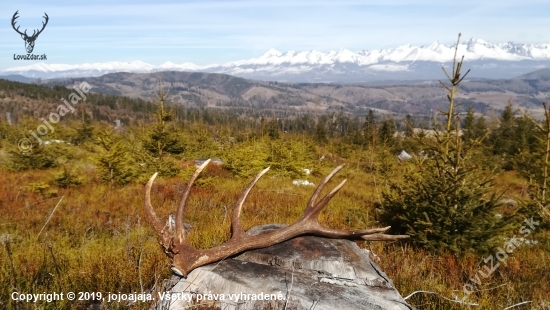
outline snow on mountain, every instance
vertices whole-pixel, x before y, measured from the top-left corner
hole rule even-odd
[[[105,72],[116,70],[129,70],[137,72],[147,72],[153,69],[154,66],[144,62],[140,61],[134,61],[130,62],[117,62],[95,63],[88,63],[72,65],[64,64],[51,64],[41,63],[30,65],[18,67],[11,68],[4,71],[12,72],[29,70],[33,70],[45,72],[67,71],[72,70],[88,70],[107,71]]]
[[[171,62],[167,62],[158,66],[151,65],[142,61],[120,62],[95,63],[88,63],[71,65],[65,64],[50,64],[42,63],[10,68],[3,71],[8,72],[21,72],[28,71],[51,72],[71,71],[75,70],[84,71],[95,71],[107,73],[116,72],[123,72],[146,73],[162,70],[182,70],[196,71],[210,67],[208,66],[199,66],[189,62],[181,64],[176,64]]]
[[[246,65],[263,65],[304,64],[316,65],[340,63],[354,63],[360,65],[369,65],[387,61],[396,62],[421,61],[452,62],[455,50],[454,45],[444,45],[437,41],[430,45],[418,47],[409,45],[405,45],[392,49],[352,52],[346,49],[324,53],[313,50],[311,51],[297,52],[291,51],[284,53],[271,49],[263,55],[256,58],[228,63],[223,67],[230,67]],[[458,45],[458,55],[464,55],[466,60],[472,60],[489,59],[505,61],[532,60],[550,60],[550,44],[515,44],[511,42],[500,44],[493,44],[480,39],[472,38],[467,42]]]
[[[190,62],[186,62],[182,64],[177,64],[170,62],[166,62],[156,67],[151,68],[149,72],[158,71],[180,70],[181,71],[196,71],[207,70],[210,68],[214,67],[218,67],[218,65],[216,64],[209,65],[205,66],[201,66],[194,64]]]
[[[406,65],[385,64],[384,64],[376,64],[369,67],[369,69],[376,71],[383,71],[394,72],[405,71],[409,71],[409,67]]]
[[[188,62],[177,64],[168,61],[160,65],[152,65],[141,61],[123,62],[89,63],[72,65],[40,63],[6,69],[1,74],[18,74],[29,77],[39,77],[43,78],[96,76],[116,72],[144,73],[173,70],[180,71],[198,71],[223,73],[252,78],[280,79],[287,80],[292,76],[302,80],[311,80],[314,75],[318,79],[333,76],[355,75],[360,80],[364,75],[378,76],[382,73],[413,72],[419,68],[416,64],[440,64],[452,61],[455,51],[455,44],[446,45],[437,41],[429,45],[417,47],[409,44],[390,49],[354,51],[343,49],[337,51],[321,52],[313,50],[309,51],[293,51],[281,52],[272,48],[259,57],[246,60],[235,61],[220,65],[216,64],[201,66]],[[496,68],[510,65],[510,62],[534,61],[538,67],[550,67],[550,44],[518,44],[511,42],[495,44],[475,38],[458,45],[458,57],[464,55],[464,59],[469,62],[474,62],[476,68]]]

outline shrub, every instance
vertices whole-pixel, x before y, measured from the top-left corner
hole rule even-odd
[[[59,149],[54,146],[46,146],[35,144],[32,149],[28,152],[23,152],[19,150],[9,150],[10,159],[8,165],[11,170],[20,171],[35,169],[45,169],[57,167],[57,159],[60,154]]]
[[[77,174],[70,170],[64,165],[63,170],[55,175],[54,178],[53,183],[58,186],[62,188],[68,188],[77,187],[81,185],[82,184],[82,180],[81,179]]]
[[[123,138],[119,136],[115,136],[105,130],[96,140],[96,141],[101,147],[100,153],[92,159],[95,163],[97,165],[100,177],[103,182],[112,184],[123,185],[137,179],[138,175],[137,164],[131,155],[131,150],[129,146]]]
[[[42,195],[45,198],[49,198],[57,196],[57,190],[53,189],[52,188],[51,190],[49,185],[43,182],[33,182],[35,183],[31,183],[27,186],[26,186],[22,188],[33,193]]]

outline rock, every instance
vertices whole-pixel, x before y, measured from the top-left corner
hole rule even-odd
[[[293,180],[293,185],[300,186],[315,186],[315,184],[307,180],[301,180],[297,179],[299,180]]]
[[[412,309],[394,287],[392,282],[386,275],[369,257],[369,252],[361,249],[352,241],[311,236],[301,236],[266,248],[251,250],[232,258],[194,269],[185,279],[174,275],[164,286],[165,294],[169,294],[177,300],[160,300],[152,309],[187,309],[194,304],[193,310],[199,305],[204,305],[208,309],[233,309],[237,310],[260,309],[313,309],[322,310],[355,309],[387,309],[391,310]],[[249,230],[247,234],[256,235],[285,225],[263,225]],[[204,300],[209,298],[218,300]]]

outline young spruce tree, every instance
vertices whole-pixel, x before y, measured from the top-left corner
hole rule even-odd
[[[419,142],[423,145],[426,156],[421,160],[416,160],[416,166],[405,172],[404,181],[400,183],[394,182],[383,195],[383,200],[378,206],[381,223],[392,226],[392,234],[410,234],[412,243],[432,251],[448,250],[457,254],[469,251],[486,252],[490,250],[503,231],[513,224],[509,215],[497,216],[500,195],[495,193],[491,177],[486,178],[483,169],[472,160],[473,148],[479,145],[482,139],[478,139],[466,146],[460,136],[460,119],[455,100],[459,85],[468,73],[461,75],[463,59],[457,62],[456,57],[459,40],[456,46],[451,77],[443,68],[451,85],[440,82],[447,91],[448,110],[439,112],[444,116],[445,123],[435,123],[433,136],[423,137],[415,135]]]
[[[520,174],[529,181],[530,186],[529,199],[522,203],[526,213],[531,214],[535,213],[540,218],[546,222],[546,225],[550,224],[550,202],[547,191],[550,181],[550,109],[546,103],[542,103],[545,117],[542,123],[535,121],[532,117],[523,112],[523,117],[531,122],[531,123],[537,130],[537,137],[542,145],[542,147],[536,149],[536,151],[528,154],[520,154],[520,159],[523,158],[522,164],[519,168]]]
[[[159,83],[160,92],[158,96],[159,104],[155,114],[155,123],[147,128],[144,133],[142,141],[144,150],[142,153],[142,161],[144,165],[146,174],[150,174],[157,172],[162,176],[174,176],[180,171],[172,156],[182,154],[184,150],[182,141],[178,134],[176,129],[173,124],[175,116],[174,112],[166,105],[166,94]]]
[[[121,136],[113,132],[104,129],[95,140],[100,147],[100,152],[95,156],[92,159],[96,165],[102,182],[111,184],[112,185],[124,185],[134,180],[138,177],[137,164],[132,155],[131,149],[124,136]]]

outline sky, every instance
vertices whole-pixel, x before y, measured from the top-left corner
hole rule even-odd
[[[47,63],[77,64],[98,62],[139,60],[155,65],[170,61],[176,63],[191,62],[200,65],[217,64],[258,57],[271,48],[284,52],[291,51],[316,50],[326,52],[343,48],[353,51],[393,48],[406,44],[417,45],[428,45],[438,40],[443,43],[455,43],[457,34],[461,32],[465,41],[474,36],[493,43],[515,42],[520,43],[550,43],[550,1],[546,0],[464,0],[460,1],[434,0],[276,0],[272,1],[260,0],[117,1],[96,0],[92,1],[11,1],[9,5],[5,0],[0,5],[0,70],[40,62],[35,60],[14,60],[14,55],[26,54],[24,41],[12,28],[11,21],[13,14],[18,11],[17,25],[29,34],[42,26],[44,11],[49,15],[49,23],[36,40],[33,55],[47,54]]]

